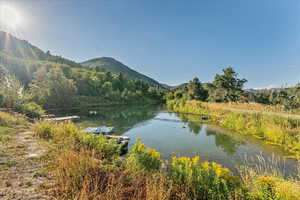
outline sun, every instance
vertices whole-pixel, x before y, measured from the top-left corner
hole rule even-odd
[[[2,6],[0,3],[0,25],[6,26],[7,28],[14,29],[14,30],[18,28],[22,23],[22,18],[20,14],[17,9],[12,6],[4,4]]]

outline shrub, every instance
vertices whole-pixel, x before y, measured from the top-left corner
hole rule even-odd
[[[199,157],[190,158],[186,157],[182,157],[178,158],[174,157],[169,171],[169,176],[179,188],[185,190],[190,199],[202,199],[221,200],[229,199],[234,191],[238,186],[239,182],[237,177],[233,176],[229,170],[221,167],[221,165],[214,163],[205,162],[200,165],[199,162]]]
[[[38,118],[42,115],[46,113],[45,112],[40,105],[39,105],[34,102],[28,102],[30,103],[26,103],[21,106],[20,111],[26,115],[27,116],[33,118]]]
[[[54,134],[54,125],[48,122],[37,122],[39,123],[35,123],[33,128],[35,135],[36,136],[40,138],[48,140],[53,138]]]
[[[120,154],[120,150],[121,146],[117,142],[117,141],[112,139],[108,139],[104,136],[100,135],[86,134],[81,131],[72,123],[65,123],[55,124],[50,122],[44,121],[35,124],[34,129],[35,135],[40,138],[47,140],[51,140],[52,144],[59,149],[66,149],[79,151],[81,149],[86,149],[95,151],[99,158],[103,158],[110,159],[114,156]]]
[[[24,117],[20,115],[16,115],[14,116],[8,113],[2,112],[0,112],[0,126],[8,126],[8,127],[20,125],[26,125],[27,123],[27,122]]]
[[[116,140],[112,139],[108,139],[104,136],[103,135],[99,135],[85,134],[81,133],[77,135],[78,139],[78,145],[81,147],[87,148],[87,149],[95,151],[97,154],[98,152],[98,157],[99,157],[107,159],[111,159],[115,156],[116,156],[120,155],[121,147],[122,146],[118,144]]]
[[[145,145],[141,143],[142,142],[138,139],[134,145],[132,147],[129,152],[128,163],[130,167],[136,170],[140,170],[148,172],[153,172],[159,170],[161,162],[162,162],[160,158],[160,153],[151,148],[146,149]]]
[[[0,107],[2,107],[4,103],[4,95],[2,94],[0,94]]]

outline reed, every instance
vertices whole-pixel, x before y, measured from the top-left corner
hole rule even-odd
[[[295,158],[300,158],[300,120],[288,118],[276,115],[266,115],[262,113],[244,113],[221,109],[220,108],[225,104],[209,104],[197,101],[186,101],[182,99],[180,100],[174,100],[167,102],[168,108],[173,111],[178,112],[190,113],[204,115],[209,115],[209,123],[214,123],[226,128],[233,130],[242,134],[252,135],[256,137],[265,141],[270,144],[277,145],[288,151],[292,153]]]

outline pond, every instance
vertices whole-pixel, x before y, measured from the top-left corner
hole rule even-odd
[[[120,135],[125,135],[131,137],[130,146],[134,143],[136,138],[140,138],[147,146],[155,149],[161,153],[163,159],[169,159],[174,156],[199,156],[202,161],[215,161],[236,172],[238,167],[242,165],[246,165],[252,167],[257,167],[263,171],[279,170],[285,176],[296,176],[297,172],[297,162],[292,159],[287,159],[288,153],[275,146],[269,145],[251,136],[247,136],[229,131],[219,127],[203,123],[201,123],[199,115],[171,113],[157,106],[145,106],[143,107],[91,108],[78,109],[70,110],[63,113],[65,115],[78,115],[82,118],[78,123],[82,128],[89,127],[95,127],[103,125],[112,126],[116,128],[115,134]],[[90,110],[98,112],[96,114],[89,114]]]

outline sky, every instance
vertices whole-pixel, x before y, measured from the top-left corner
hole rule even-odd
[[[223,68],[231,66],[238,72],[240,77],[249,80],[245,88],[255,88],[276,87],[297,84],[300,80],[300,0],[294,0],[170,0],[0,0],[0,4],[9,4],[21,17],[20,23],[12,30],[6,30],[23,39],[27,40],[45,51],[49,49],[52,54],[60,55],[79,62],[98,57],[106,56],[115,58],[134,69],[166,84],[175,85],[184,83],[197,76],[203,82],[212,81],[216,73],[221,73]]]

